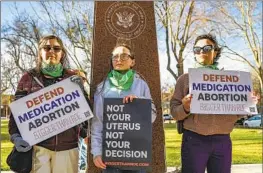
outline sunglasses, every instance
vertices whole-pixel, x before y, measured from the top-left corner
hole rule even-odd
[[[203,53],[207,53],[213,50],[214,48],[214,46],[212,45],[205,45],[207,46],[199,47],[195,47],[193,48],[193,52],[196,54],[200,54],[201,50],[203,50]]]
[[[53,46],[53,47],[46,45],[47,46],[43,46],[43,49],[47,52],[51,50],[52,48],[54,52],[59,52],[63,49],[59,46]]]
[[[120,61],[124,61],[128,60],[131,56],[128,54],[124,53],[122,54],[118,55],[120,54],[114,55],[111,57],[112,61],[118,61],[116,60],[120,59]]]

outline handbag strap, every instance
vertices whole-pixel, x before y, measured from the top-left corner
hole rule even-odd
[[[43,88],[44,88],[44,84],[38,79],[34,73],[36,72],[34,69],[33,70],[29,70],[28,72],[32,77],[35,81],[36,82]]]

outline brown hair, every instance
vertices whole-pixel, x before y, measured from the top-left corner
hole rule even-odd
[[[122,43],[120,44],[118,44],[114,47],[112,53],[116,48],[120,47],[124,47],[126,48],[130,51],[130,55],[131,59],[135,59],[135,57],[134,52],[128,44]],[[114,69],[113,68],[112,60],[110,60],[110,68],[109,72]]]
[[[63,55],[63,57],[61,59],[61,63],[63,67],[64,68],[68,67],[69,63],[67,57],[67,52],[64,45],[62,41],[58,36],[52,35],[48,35],[43,37],[42,37],[39,42],[38,45],[38,51],[37,64],[36,68],[38,72],[40,72],[42,61],[41,53],[41,49],[44,47],[48,40],[52,39],[56,39],[57,41],[60,45],[62,49]]]
[[[119,47],[123,47],[127,48],[130,52],[130,55],[131,59],[135,59],[135,55],[133,50],[132,47],[131,40],[119,39],[118,38],[116,45],[113,49],[112,52],[117,48]],[[101,94],[104,89],[106,80],[107,80],[107,75],[103,78],[103,84],[101,90],[100,89],[99,94]],[[112,60],[110,57],[110,68],[108,73],[106,74],[110,73],[114,68],[113,67]]]
[[[214,57],[214,62],[216,62],[219,58],[221,55],[222,48],[220,48],[216,39],[216,37],[210,34],[204,34],[199,36],[198,36],[195,41],[194,45],[196,45],[196,43],[200,40],[207,39],[214,43],[215,51],[217,51],[217,54],[215,58]]]
[[[120,43],[122,44],[118,44],[113,48],[113,52],[116,48],[120,47],[124,47],[128,49],[130,51],[131,55],[130,54],[131,58],[131,59],[135,59],[135,55],[133,50],[132,50],[131,46],[125,43]]]

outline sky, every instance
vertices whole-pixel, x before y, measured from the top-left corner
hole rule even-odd
[[[160,66],[161,84],[164,85],[168,84],[169,85],[174,85],[176,82],[170,73],[166,70],[167,62],[166,48],[164,47],[165,43],[164,31],[162,28],[161,30],[159,26],[156,26],[157,33],[158,49],[159,61]],[[224,57],[222,56],[219,61],[219,66],[220,68],[224,68],[226,70],[230,69],[233,70],[239,70],[248,71],[250,70],[247,65],[242,64]],[[6,21],[10,21],[12,18],[11,10],[10,6],[15,4],[12,1],[10,2],[2,2],[1,5],[1,27]],[[189,52],[190,53],[185,53],[184,70],[186,72],[187,72],[189,68],[193,67],[194,63],[194,56],[191,50],[193,45],[188,45],[185,52]],[[36,4],[38,2],[31,1],[33,2],[25,1],[19,2],[17,2],[17,6],[20,12],[21,11],[25,10],[29,13],[33,13],[33,11],[31,5],[33,5],[35,10],[39,10]],[[232,45],[238,47],[242,47],[243,41],[239,40],[233,40],[229,39],[227,43],[228,45]],[[175,60],[172,60],[172,67],[176,68],[176,64]],[[244,50],[239,50],[242,55],[243,51]],[[3,47],[2,43],[1,45],[1,49]],[[260,10],[262,11],[262,6]],[[262,27],[262,22],[261,25]]]

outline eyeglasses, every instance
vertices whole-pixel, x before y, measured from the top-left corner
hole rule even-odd
[[[129,59],[130,58],[132,57],[128,54],[124,53],[122,54],[113,55],[112,58],[111,56],[112,61],[118,61],[116,60],[120,59],[120,61],[125,61]]]
[[[54,52],[59,52],[63,49],[59,46],[54,46],[52,47],[48,45],[44,46],[43,45],[43,49],[47,52],[51,50],[52,48]]]
[[[203,50],[203,53],[207,53],[213,50],[214,48],[214,46],[212,45],[205,45],[207,46],[199,47],[195,47],[193,48],[193,52],[196,54],[200,54],[201,50]]]

